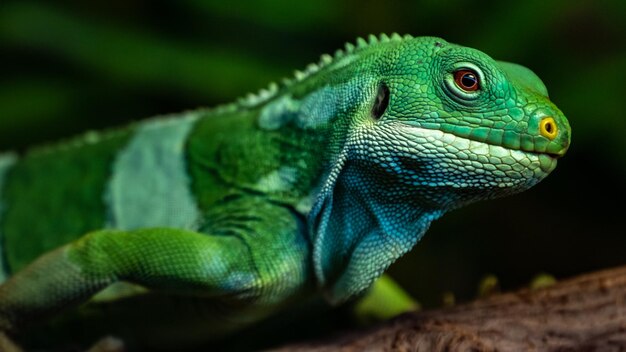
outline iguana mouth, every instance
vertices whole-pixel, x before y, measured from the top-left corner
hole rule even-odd
[[[513,148],[509,148],[506,146],[500,145],[496,145],[510,150],[515,150],[523,152],[532,155],[543,155],[551,158],[556,160],[557,159],[561,158],[565,154],[564,152],[560,153],[556,153],[546,152],[534,150],[529,150],[521,148],[517,148],[517,149]],[[486,143],[488,142],[484,142],[482,143]],[[494,145],[496,144],[491,144]]]
[[[501,147],[513,150],[518,150],[531,153],[544,154],[549,155],[554,158],[559,158],[565,155],[569,147],[569,130],[566,128],[557,128],[557,121],[554,117],[546,116],[540,120],[537,133],[534,131],[522,131],[510,129],[495,128],[477,125],[471,126],[460,123],[437,123],[424,121],[426,118],[417,118],[407,121],[401,121],[409,126],[432,130],[438,130],[442,132],[451,134],[457,137]]]
[[[411,139],[418,143],[424,143],[427,145],[435,145],[433,153],[439,153],[443,157],[448,156],[453,156],[457,159],[461,159],[468,160],[473,163],[476,162],[484,165],[489,164],[496,166],[501,165],[510,165],[501,167],[505,173],[507,169],[518,172],[525,169],[535,170],[539,169],[547,175],[556,167],[557,160],[562,155],[534,150],[525,150],[519,147],[511,147],[501,144],[491,143],[464,136],[460,136],[451,132],[445,132],[440,129],[428,128],[420,127],[410,124],[408,129],[404,130],[408,132],[407,138]],[[512,165],[519,164],[522,166],[515,166],[515,171]]]
[[[533,154],[544,154],[556,159],[563,157],[568,149],[569,145],[562,146],[557,152],[552,151],[538,149],[536,143],[527,143],[527,145],[523,145],[520,141],[520,139],[527,139],[526,135],[522,135],[517,139],[512,139],[500,138],[499,141],[494,141],[488,138],[488,133],[484,134],[472,133],[472,129],[460,129],[465,126],[451,125],[429,126],[420,124],[408,123],[409,126],[431,130],[436,130],[453,135],[457,138],[460,138],[489,145],[500,147],[511,150],[515,150]],[[498,130],[500,135],[504,135],[506,131],[502,130]]]

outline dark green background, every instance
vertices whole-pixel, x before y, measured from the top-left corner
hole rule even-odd
[[[534,70],[545,81],[553,101],[568,115],[573,131],[572,147],[555,172],[534,189],[518,196],[478,204],[449,214],[435,224],[414,251],[393,266],[391,273],[417,298],[428,306],[438,305],[443,291],[453,292],[459,301],[473,298],[480,278],[489,273],[497,275],[504,290],[526,285],[536,273],[545,272],[561,278],[597,269],[626,264],[626,231],[624,227],[626,156],[626,1],[460,1],[280,1],[276,0],[248,1],[67,1],[45,2],[0,0],[0,149],[17,149],[70,136],[85,130],[114,126],[155,115],[227,102],[285,76],[354,39],[371,33],[392,32],[439,36],[451,42],[478,48],[499,59],[520,63]]]

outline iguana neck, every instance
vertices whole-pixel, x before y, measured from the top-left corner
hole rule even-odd
[[[255,96],[250,96],[234,104],[226,105],[210,111],[199,120],[191,135],[188,144],[192,174],[196,181],[206,184],[196,190],[200,193],[212,193],[205,198],[207,207],[223,197],[224,189],[235,189],[256,193],[293,206],[304,214],[308,213],[320,187],[324,182],[327,174],[340,157],[351,124],[360,118],[353,115],[362,109],[362,104],[370,104],[377,86],[374,77],[370,82],[361,75],[355,75],[351,64],[357,59],[354,48],[303,74],[297,74],[295,79],[284,83],[281,87],[274,85]],[[212,182],[202,182],[209,177]]]

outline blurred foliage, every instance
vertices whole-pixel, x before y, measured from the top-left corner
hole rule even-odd
[[[626,167],[626,1],[566,0],[488,1],[474,2],[462,0],[434,1],[325,0],[309,1],[222,1],[70,0],[50,2],[0,0],[0,149],[19,149],[92,129],[108,127],[155,115],[226,102],[285,76],[354,39],[372,33],[393,32],[440,36],[451,42],[478,48],[499,59],[520,63],[534,70],[545,81],[553,100],[568,116],[573,130],[573,145],[552,176],[530,191],[514,197],[479,204],[453,212],[436,223],[416,249],[393,266],[390,273],[419,300],[427,305],[440,304],[443,293],[462,301],[474,297],[481,278],[487,273],[496,275],[503,290],[525,285],[538,272],[547,272],[559,278],[604,267],[626,264],[626,237],[623,223]]]
[[[387,275],[382,275],[373,285],[366,295],[355,304],[354,311],[355,318],[361,325],[370,325],[376,322],[388,319],[403,313],[412,311],[416,311],[420,309],[420,305],[411,298],[402,287],[395,282]]]
[[[487,297],[500,292],[499,281],[495,275],[487,274],[481,279],[479,283],[477,292],[477,296],[482,298]]]
[[[555,284],[556,283],[556,279],[551,275],[544,273],[539,273],[532,279],[530,284],[529,287],[534,290],[543,288],[548,287]]]

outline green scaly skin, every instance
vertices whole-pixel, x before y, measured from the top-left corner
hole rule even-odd
[[[530,70],[518,65],[495,61],[480,51],[448,43],[438,38],[393,35],[358,40],[333,57],[326,55],[290,80],[231,105],[170,116],[104,134],[91,133],[74,140],[33,151],[14,162],[5,157],[6,171],[0,173],[1,228],[3,260],[9,279],[0,286],[0,330],[18,333],[23,326],[90,300],[94,307],[101,301],[119,305],[138,316],[132,335],[140,339],[186,341],[231,332],[320,292],[334,305],[363,293],[390,264],[413,247],[432,222],[447,211],[479,200],[495,198],[526,190],[548,175],[570,144],[570,127],[560,110],[549,100],[545,86]],[[177,132],[184,138],[178,159],[176,148],[167,149],[173,163],[159,162],[161,152],[145,156],[141,148],[149,151],[154,140],[175,140],[175,127],[163,127],[157,136],[142,132],[142,126],[176,124],[186,116],[191,122],[189,132]],[[464,90],[454,78],[458,70],[469,70],[480,80],[476,91]],[[173,194],[151,178],[173,180],[185,192]],[[173,297],[195,303],[193,312],[165,303]],[[175,204],[161,213],[151,210]],[[143,191],[144,184],[161,192]],[[167,331],[166,337],[153,333]]]

